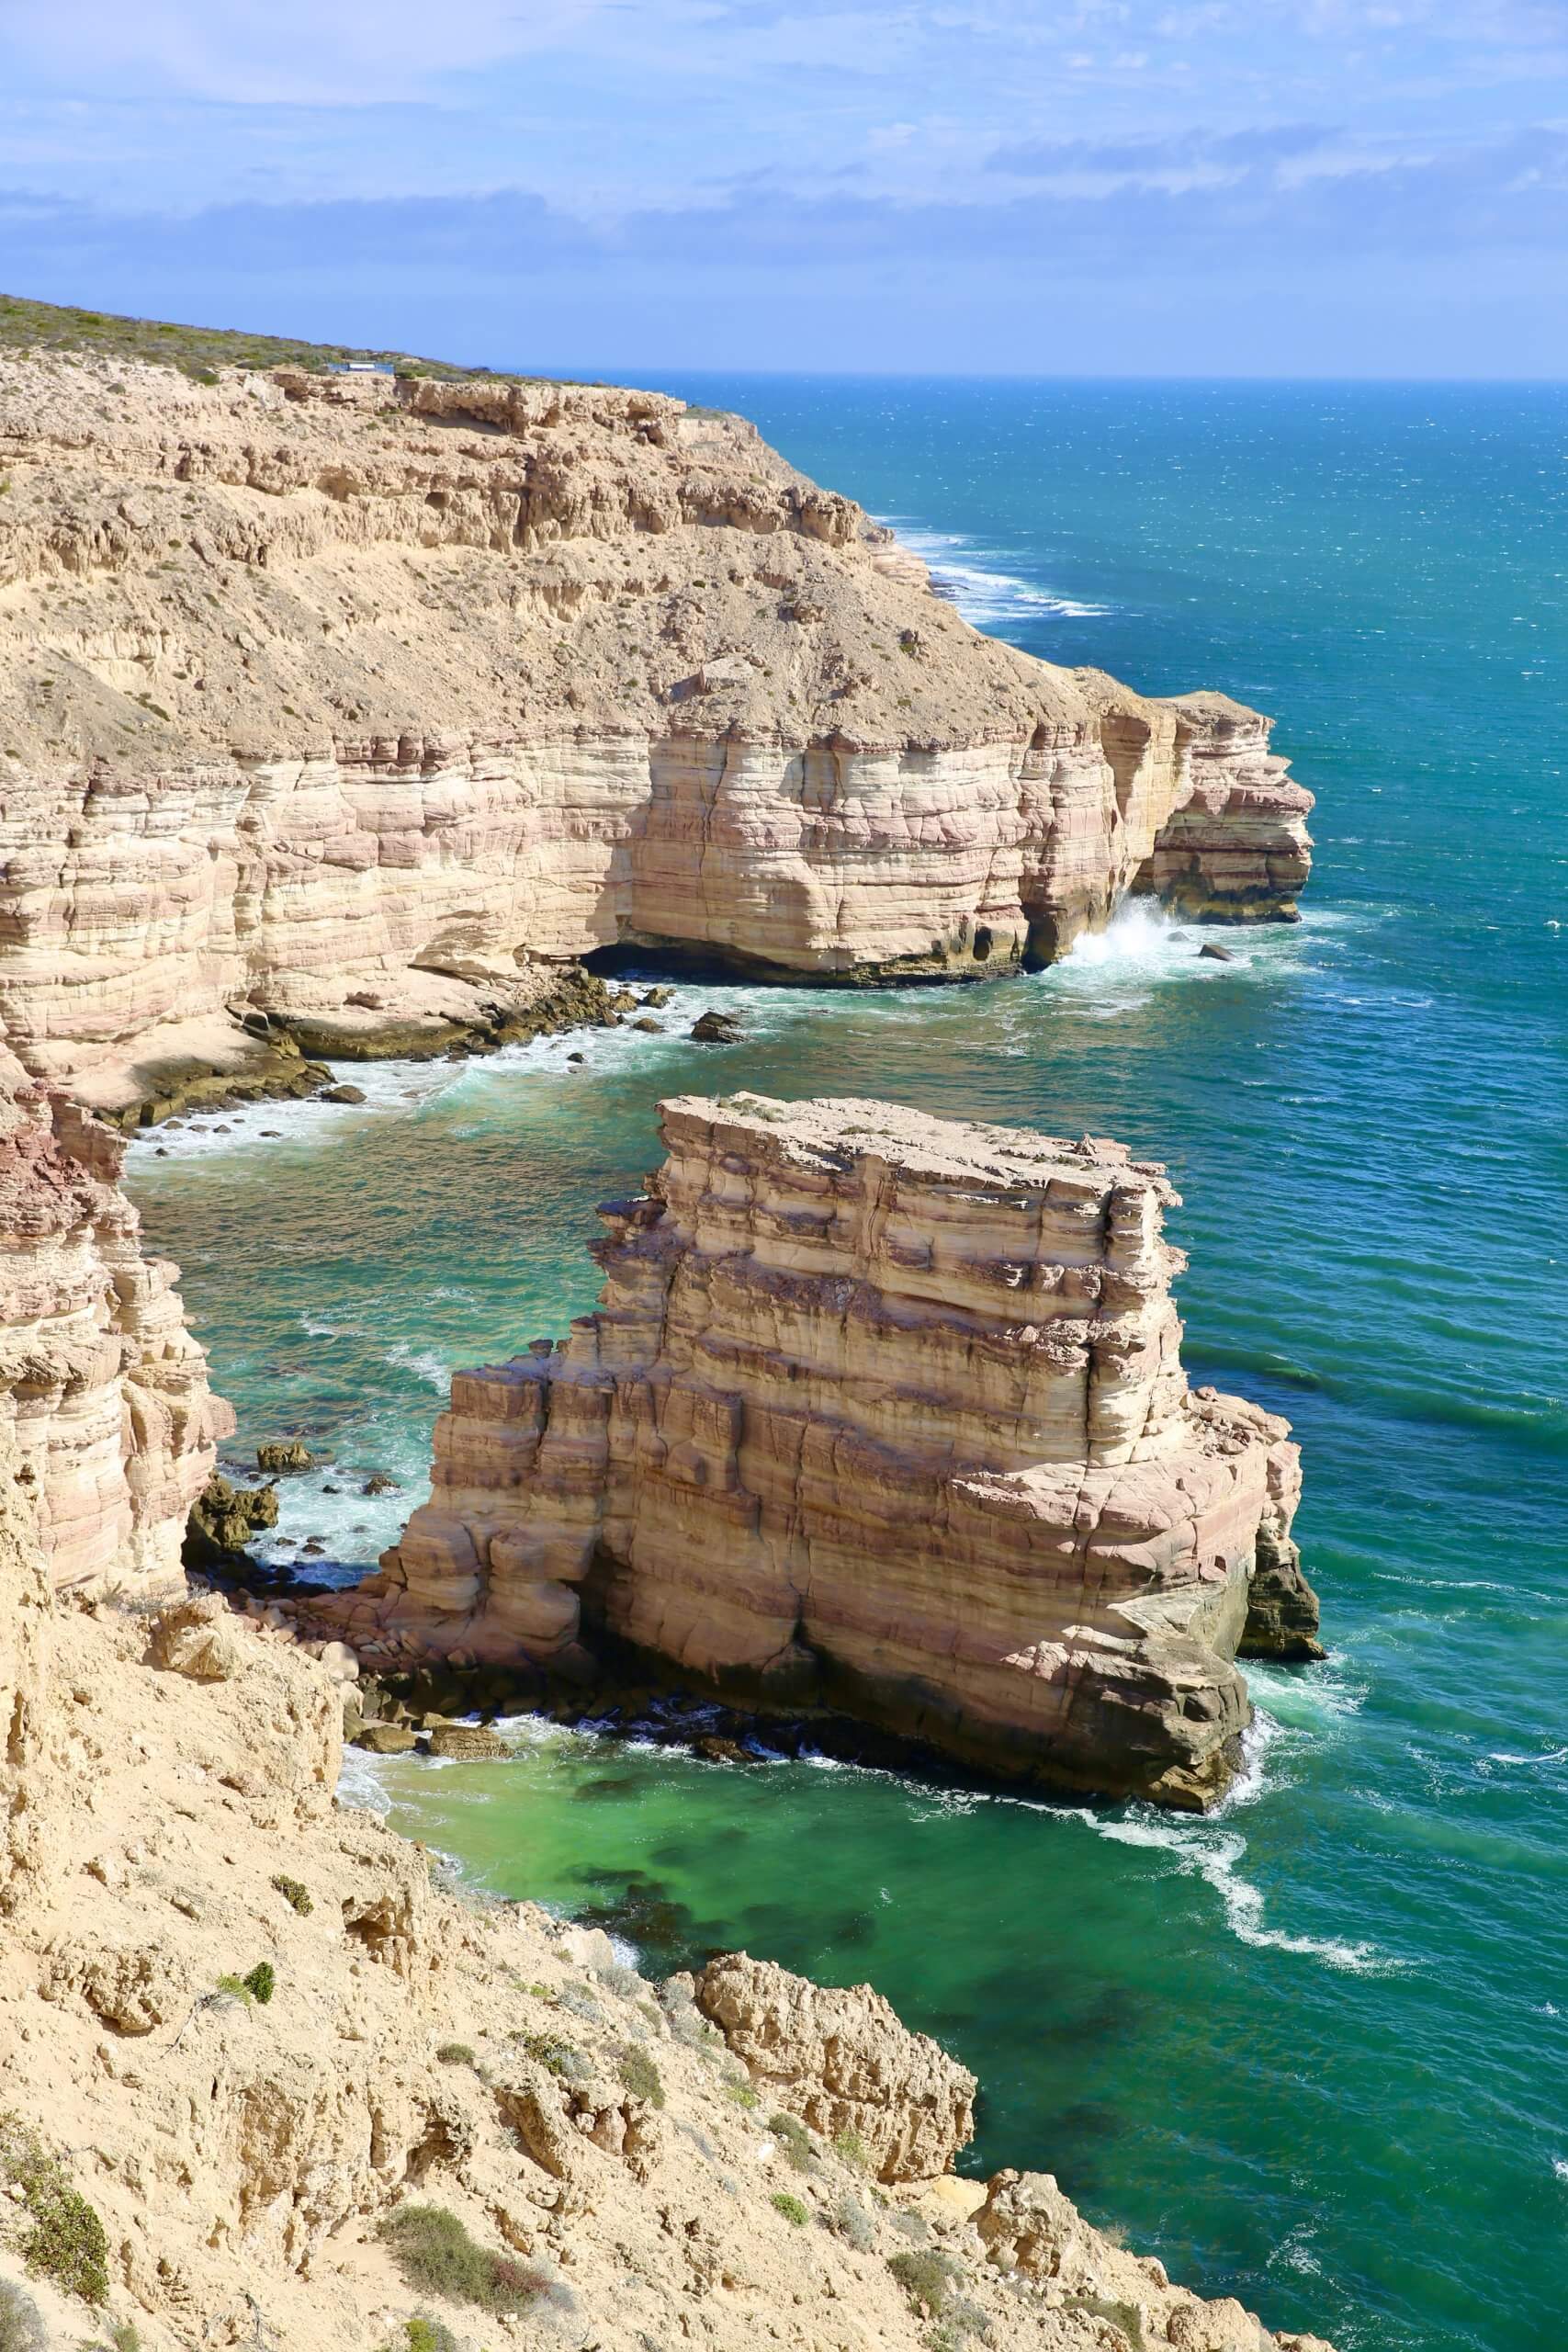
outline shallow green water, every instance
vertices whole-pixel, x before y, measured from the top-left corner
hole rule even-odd
[[[979,991],[841,999],[727,988],[684,989],[665,1039],[628,1034],[539,1046],[456,1071],[376,1070],[367,1108],[270,1110],[132,1154],[131,1180],[155,1240],[184,1261],[186,1296],[250,1440],[299,1429],[342,1464],[289,1488],[285,1534],[322,1533],[344,1567],[369,1561],[422,1492],[431,1424],[450,1366],[510,1351],[592,1303],[592,1206],[651,1164],[659,1095],[685,1087],[888,1093],[939,1110],[1122,1136],[1177,1176],[1190,1366],[1290,1414],[1307,1452],[1302,1535],[1334,1653],[1325,1668],[1253,1677],[1265,1714],[1247,1789],[1223,1817],[1200,1823],[973,1798],[810,1763],[714,1770],[678,1754],[551,1734],[513,1766],[378,1767],[377,1796],[496,1886],[604,1912],[660,1965],[736,1942],[841,1982],[868,1977],[973,2063],[987,2086],[975,2165],[1039,2164],[1192,2281],[1368,2352],[1529,2352],[1559,2343],[1568,2296],[1568,1608],[1563,990],[1562,680],[1567,399],[1556,392],[789,384],[675,387],[745,406],[798,462],[918,530],[976,615],[1037,652],[1107,665],[1156,690],[1219,684],[1281,714],[1280,742],[1320,797],[1317,869],[1300,929],[1244,933],[1235,967],[1204,965],[1143,911],[1050,974]],[[680,1008],[740,1005],[749,1039],[725,1050],[685,1044]],[[367,1503],[357,1473],[389,1468],[406,1491]]]

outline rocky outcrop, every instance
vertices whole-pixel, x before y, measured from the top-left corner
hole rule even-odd
[[[972,2078],[865,1990],[835,1994],[741,1957],[657,1989],[619,1960],[604,1934],[570,1928],[531,1905],[465,1900],[432,1883],[427,1853],[335,1799],[344,1700],[335,1664],[210,1594],[142,1592],[168,1562],[217,1418],[165,1269],[138,1271],[134,1221],[113,1185],[118,1144],[10,1072],[0,1100],[0,1208],[7,1263],[0,1394],[0,2267],[6,2325],[16,2341],[137,2340],[149,2352],[293,2344],[355,2352],[414,2342],[416,2312],[470,2352],[522,2312],[525,2331],[624,2352],[692,2334],[721,2352],[749,2352],[764,2332],[788,2349],[912,2352],[929,2342],[932,2299],[1021,2352],[1119,2352],[1135,2343],[1292,2352],[1308,2346],[1168,2290],[1158,2263],[1134,2265],[1146,2309],[1142,2339],[1055,2283],[1035,2208],[1071,2248],[1074,2278],[1134,2264],[1079,2222],[1048,2181],[1006,2175],[987,2191],[942,2174],[967,2132]],[[406,2267],[407,2233],[433,2212],[492,2304],[481,2314]],[[1220,2315],[1211,2335],[1158,2330],[1176,2311]],[[937,2258],[910,2268],[911,2233]]]
[[[525,2313],[524,2333],[626,2352],[689,2334],[724,2352],[749,2352],[762,2333],[795,2352],[823,2344],[914,2352],[930,2340],[929,2294],[1018,2352],[1122,2352],[1137,2343],[1226,2352],[1311,2352],[1312,2339],[1271,2335],[1233,2303],[1205,2304],[1085,2224],[1047,2177],[1006,2173],[986,2187],[940,2177],[967,2129],[971,2078],[867,1992],[834,1993],[740,1958],[657,1988],[617,1960],[604,1934],[570,1928],[530,1905],[465,1902],[431,1883],[428,1857],[373,1816],[334,1804],[339,1701],[323,1670],[293,1645],[210,1600],[152,1619],[111,1601],[64,1607],[44,1576],[7,1430],[0,1437],[0,2271],[15,2271],[62,2345],[135,2328],[146,2352],[277,2343],[360,2352],[406,2341],[414,2312],[441,2320],[466,2352],[504,2338],[505,2322],[400,2270],[398,2217],[434,2211],[461,2225]],[[37,2240],[28,2188],[48,2165],[101,2226],[104,2307],[92,2315]],[[1086,2283],[1111,2277],[1145,2330],[1111,2335]],[[270,1968],[265,2004],[243,1985]]]
[[[817,1985],[774,1964],[738,1952],[711,1961],[693,1984],[695,2004],[718,2028],[764,2101],[796,2116],[827,2142],[852,2141],[859,2160],[882,2183],[921,2179],[947,2171],[974,2135],[975,2077],[930,2039],[904,2029],[887,2002],[866,1984],[845,1990]]]
[[[521,970],[620,942],[719,956],[757,974],[853,982],[901,976],[981,977],[1055,956],[1135,888],[1210,916],[1290,917],[1307,866],[1306,796],[1267,752],[1269,722],[1216,695],[1150,700],[1095,671],[1059,671],[974,631],[930,591],[920,566],[849,502],[804,481],[740,421],[615,388],[224,374],[211,386],[135,362],[38,357],[0,367],[0,1014],[28,1067],[114,1102],[258,1046],[241,1024],[292,1024],[309,1054],[311,1026],[362,1010],[366,1035],[472,1019],[516,987]]]
[[[0,1045],[0,1419],[13,1430],[21,1476],[33,1500],[43,1556],[56,1584],[89,1590],[112,1578],[132,1589],[178,1583],[186,1518],[215,1466],[217,1442],[234,1427],[231,1409],[209,1389],[205,1356],[186,1329],[173,1264],[141,1252],[138,1217],[117,1183],[123,1145],[64,1099],[31,1084]]]
[[[764,1705],[840,1708],[996,1773],[1190,1805],[1209,1803],[1233,1778],[1249,1708],[1236,1651],[1308,1655],[1317,1611],[1289,1536],[1300,1467],[1284,1422],[1241,1400],[1188,1387],[1169,1281],[1184,1261],[1160,1234],[1173,1193],[1161,1170],[1100,1138],[1069,1143],[853,1101],[788,1103],[747,1096],[664,1104],[665,1162],[639,1198],[605,1204],[601,1309],[503,1366],[457,1374],[436,1433],[433,1491],[376,1576],[346,1597],[309,1605],[373,1656],[410,1646],[468,1662],[522,1657],[572,1665],[598,1630]]]

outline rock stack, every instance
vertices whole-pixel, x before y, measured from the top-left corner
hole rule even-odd
[[[1290,1536],[1300,1464],[1285,1422],[1246,1402],[1187,1385],[1170,1279],[1185,1261],[1161,1237],[1163,1212],[1177,1200],[1161,1169],[1101,1138],[1067,1142],[854,1100],[788,1103],[746,1095],[664,1104],[665,1162],[637,1198],[605,1204],[601,1308],[504,1365],[458,1374],[436,1434],[433,1492],[374,1577],[326,1611],[361,1645],[389,1641],[464,1662],[526,1658],[576,1667],[602,1632],[704,1683],[769,1707],[832,1709],[924,1743],[985,1772],[1199,1806],[1221,1794],[1236,1770],[1250,1705],[1234,1658],[1252,1643],[1273,1657],[1315,1656],[1316,1606]]]

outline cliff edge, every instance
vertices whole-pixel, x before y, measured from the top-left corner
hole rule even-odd
[[[741,1954],[656,1986],[621,1962],[603,1933],[569,1928],[534,1906],[460,1899],[433,1882],[428,1854],[337,1800],[344,1696],[330,1666],[213,1596],[160,1589],[216,1418],[167,1268],[142,1268],[112,1174],[116,1142],[0,1068],[0,1258],[6,1270],[0,1400],[0,2328],[28,2352],[102,2336],[149,2351],[491,2352],[498,2344],[624,2352],[684,2340],[750,2352],[762,2335],[793,2352],[918,2352],[937,2327],[1034,2352],[1326,2352],[1314,2338],[1273,2335],[1234,2300],[1202,2301],[1088,2225],[1046,2174],[959,2181],[950,2168],[972,2132],[975,2078],[867,1988],[823,1989]]]
[[[531,972],[616,944],[694,954],[759,975],[833,982],[985,976],[1052,959],[1134,889],[1203,917],[1289,919],[1308,870],[1310,799],[1269,749],[1269,721],[1214,693],[1151,700],[1095,670],[1059,670],[976,632],[931,590],[923,568],[853,503],[803,479],[739,419],[615,388],[218,368],[208,383],[131,356],[33,353],[0,359],[0,1018],[26,1067],[102,1105],[134,1102],[183,1065],[254,1053],[248,1035],[301,1035],[310,1053],[505,1006]]]
[[[697,1679],[779,1707],[829,1707],[922,1741],[985,1771],[1186,1805],[1207,1804],[1231,1782],[1250,1711],[1236,1652],[1315,1657],[1317,1609],[1289,1532],[1301,1477],[1287,1423],[1242,1400],[1188,1386],[1170,1281],[1185,1261],[1161,1237],[1173,1193],[1161,1169],[1101,1138],[1067,1142],[854,1100],[792,1103],[745,1095],[663,1105],[664,1162],[637,1199],[606,1204],[600,1310],[503,1366],[457,1374],[436,1436],[432,1495],[373,1577],[343,1599],[300,1604],[310,1621],[341,1626],[368,1662],[441,1654],[465,1663],[525,1657],[569,1666],[600,1629]]]

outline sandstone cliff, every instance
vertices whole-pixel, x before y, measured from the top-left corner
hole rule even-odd
[[[947,2169],[971,2134],[974,2078],[867,1990],[825,1991],[739,1954],[657,1989],[617,1961],[606,1937],[565,1927],[531,1905],[464,1902],[433,1883],[426,1853],[336,1801],[344,1697],[329,1666],[210,1595],[159,1594],[220,1422],[168,1269],[138,1258],[134,1216],[114,1187],[117,1141],[0,1066],[0,2321],[7,2344],[73,2346],[104,2334],[155,2352],[244,2346],[260,2352],[483,2352],[504,2341],[627,2352],[683,2339],[749,2352],[761,2335],[796,2352],[917,2352],[935,2323],[1030,2352],[1324,2352],[1312,2338],[1272,2335],[1235,2301],[1203,2301],[1093,2231],[1043,2174],[960,2183]]]
[[[109,1579],[139,1591],[179,1584],[186,1518],[215,1466],[217,1442],[234,1428],[232,1413],[209,1388],[204,1353],[187,1333],[171,1262],[141,1256],[137,1215],[116,1184],[123,1145],[58,1094],[33,1086],[0,1044],[0,1422],[13,1433],[19,1475],[33,1499],[42,1555],[56,1584],[90,1589]]]
[[[438,382],[222,371],[210,385],[135,360],[36,356],[0,366],[0,1015],[26,1065],[106,1103],[142,1092],[181,1062],[246,1051],[238,1023],[345,1020],[359,1033],[460,1016],[516,985],[521,967],[623,942],[721,956],[755,973],[843,981],[914,975],[974,977],[1054,956],[1133,888],[1209,916],[1289,917],[1307,871],[1306,795],[1268,750],[1269,721],[1215,694],[1151,701],[1097,672],[1056,670],[976,633],[930,592],[922,569],[852,503],[796,476],[745,424],[653,394],[490,379]]]
[[[1173,1196],[1162,1170],[1099,1138],[1073,1144],[854,1101],[789,1104],[747,1096],[664,1105],[665,1161],[639,1199],[606,1204],[601,1309],[504,1366],[458,1374],[436,1432],[433,1493],[374,1577],[343,1600],[310,1605],[374,1660],[411,1648],[471,1662],[523,1656],[569,1664],[597,1628],[765,1703],[832,1706],[928,1742],[987,1770],[1186,1804],[1210,1802],[1233,1778],[1250,1707],[1234,1657],[1249,1643],[1276,1656],[1315,1656],[1316,1607],[1289,1534],[1300,1471],[1286,1423],[1238,1399],[1188,1388],[1169,1280],[1184,1261],[1160,1236]]]

